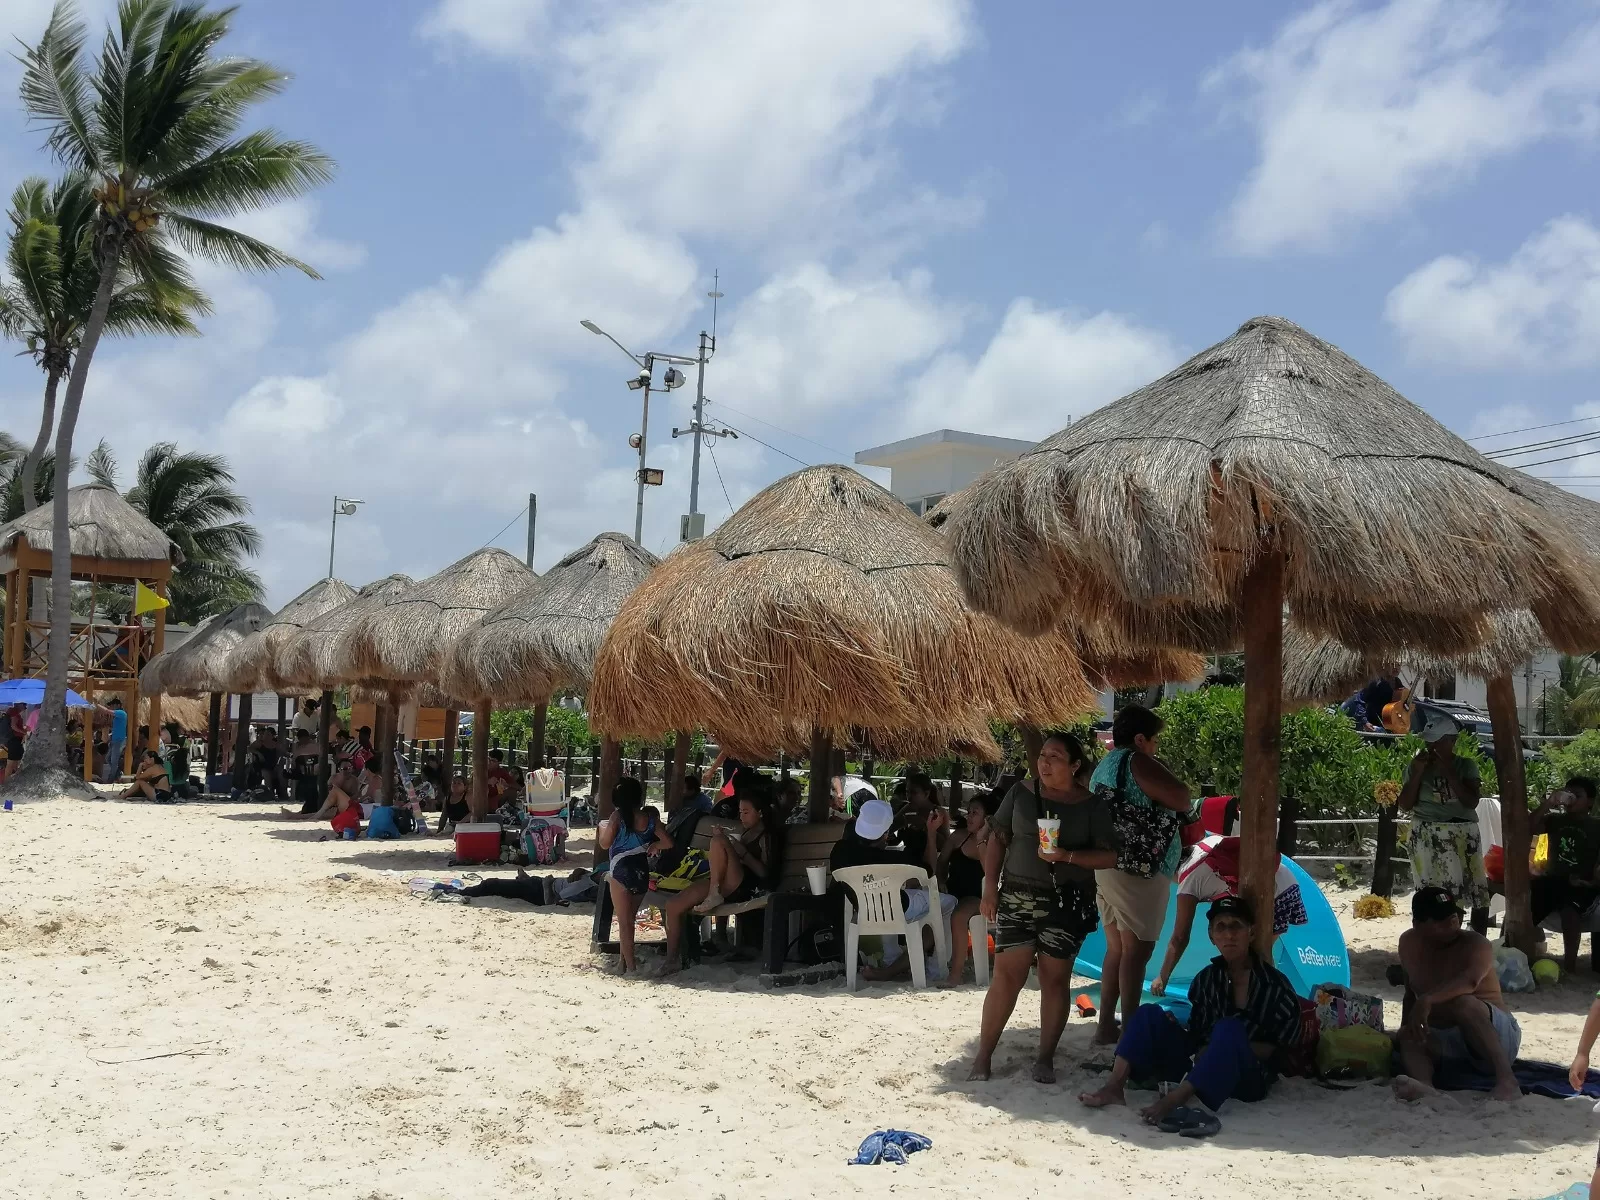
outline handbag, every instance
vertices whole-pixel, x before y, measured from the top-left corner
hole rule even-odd
[[[1361,993],[1338,984],[1324,983],[1313,988],[1319,1027],[1324,1031],[1362,1026],[1381,1032],[1384,1028],[1383,1001],[1378,997]]]
[[[1116,869],[1130,875],[1149,879],[1157,874],[1184,819],[1184,814],[1161,806],[1153,805],[1131,794],[1129,787],[1133,752],[1129,751],[1124,756],[1118,769],[1114,788],[1101,783],[1095,790],[1111,807],[1119,848]]]

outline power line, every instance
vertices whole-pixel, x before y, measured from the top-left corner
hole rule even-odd
[[[1514,469],[1521,470],[1526,470],[1530,468],[1560,462],[1568,461],[1600,453],[1600,449],[1596,449],[1554,458],[1546,459],[1531,463],[1518,464]]]
[[[789,436],[846,458],[852,457],[849,453],[786,429],[766,420],[741,411],[723,402],[708,399],[708,404],[720,404],[722,408]]]
[[[1558,438],[1524,444],[1517,446],[1500,448],[1485,452],[1486,457],[1495,458],[1506,456],[1513,456],[1570,445],[1581,444],[1600,439],[1600,431],[1592,431]]]
[[[529,507],[525,504],[519,512],[515,515],[493,536],[481,544],[480,548],[486,547],[491,545],[511,527],[515,522],[526,514]]]
[[[803,466],[816,465],[799,458],[750,434],[746,431],[732,426],[727,426],[741,436],[749,439]]]
[[[706,446],[712,461],[731,516],[734,510],[720,470],[720,466],[716,458],[713,443],[707,442]]]
[[[1530,432],[1588,421],[1600,420],[1600,416],[1578,418],[1481,435],[1466,439],[1468,441],[1478,441],[1520,433]]]

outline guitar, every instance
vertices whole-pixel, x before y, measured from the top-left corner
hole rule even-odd
[[[1383,706],[1381,724],[1388,731],[1401,736],[1410,732],[1413,712],[1415,708],[1414,689],[1402,685],[1397,687],[1394,700]]]

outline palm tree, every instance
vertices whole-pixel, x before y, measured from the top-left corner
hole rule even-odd
[[[1561,655],[1558,661],[1558,681],[1552,686],[1548,684],[1540,701],[1541,726],[1553,735],[1571,735],[1600,725],[1600,673],[1592,656]]]
[[[80,172],[70,172],[53,186],[37,176],[24,181],[13,194],[9,217],[12,228],[6,259],[7,277],[0,280],[0,332],[21,342],[47,376],[39,434],[21,467],[18,491],[26,511],[39,503],[36,475],[53,430],[59,382],[69,369],[92,309],[101,273],[92,245],[98,205],[88,178]],[[191,317],[210,312],[209,301],[193,287],[183,262],[166,248],[159,245],[141,259],[124,261],[107,310],[104,331],[112,336],[140,334],[198,334]]]
[[[0,524],[21,516],[31,508],[49,502],[52,498],[55,479],[55,464],[53,452],[47,450],[37,465],[32,488],[27,491],[33,502],[30,506],[24,502],[24,471],[28,456],[27,449],[11,435],[0,433],[4,445],[0,450]]]
[[[99,182],[91,243],[99,268],[97,290],[72,363],[56,435],[56,461],[69,462],[84,386],[125,262],[142,270],[155,256],[173,249],[252,271],[296,267],[315,277],[315,271],[281,251],[215,221],[298,196],[331,178],[333,163],[313,147],[266,130],[240,135],[239,128],[248,108],[284,90],[288,76],[258,59],[217,56],[216,48],[229,31],[234,9],[208,12],[199,4],[174,0],[120,0],[115,20],[92,67],[84,58],[87,30],[68,0],[59,0],[40,42],[23,55],[22,101],[32,120],[44,129],[47,145],[67,167]],[[70,629],[67,621],[52,622],[46,693],[33,756],[42,772],[65,776],[64,710]],[[66,613],[70,605],[70,554],[66,489],[59,488],[53,500],[52,611]]]
[[[189,624],[251,601],[259,601],[264,591],[260,578],[242,564],[245,557],[258,553],[262,541],[256,527],[242,520],[252,508],[247,498],[233,489],[234,477],[224,456],[181,451],[171,442],[153,444],[140,459],[135,483],[125,498],[166,534],[181,550],[185,561],[175,569],[170,582],[171,618]],[[85,461],[90,477],[115,488],[118,465],[109,447],[102,441]]]

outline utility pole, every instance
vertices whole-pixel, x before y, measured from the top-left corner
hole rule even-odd
[[[644,358],[644,371],[639,378],[643,393],[643,402],[640,432],[638,436],[638,457],[636,515],[634,541],[642,546],[642,529],[646,480],[646,467],[648,412],[655,357],[654,353],[645,353]]]
[[[697,384],[693,429],[693,445],[689,510],[692,527],[694,515],[698,513],[698,495],[704,409],[704,385],[708,346],[708,335],[703,329],[700,334],[698,361]]]
[[[535,554],[535,540],[537,516],[537,497],[535,493],[529,493],[527,537],[526,564],[531,571],[533,567]]]
[[[699,343],[697,389],[693,420],[688,430],[672,429],[674,439],[684,432],[693,432],[693,442],[689,512],[680,524],[680,541],[696,540],[704,535],[704,519],[698,505],[701,448],[704,437],[738,437],[733,431],[725,429],[719,431],[707,428],[704,419],[705,392],[704,387],[706,365],[716,348],[717,302],[724,296],[720,289],[720,271],[714,273],[714,286],[707,296],[713,299],[713,331],[709,334],[702,329]]]

